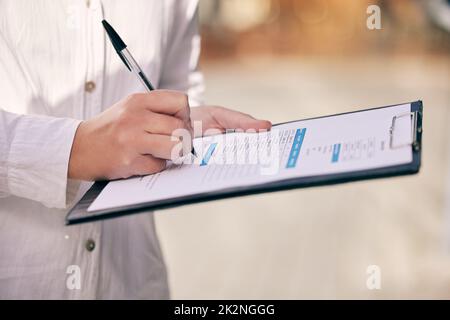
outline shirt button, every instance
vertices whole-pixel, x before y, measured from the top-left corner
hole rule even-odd
[[[87,251],[91,252],[95,249],[95,245],[96,245],[94,240],[90,239],[89,238],[86,242],[85,247]]]
[[[86,82],[85,87],[85,91],[89,93],[93,92],[95,90],[96,86],[95,82],[91,81],[87,81],[89,82]]]

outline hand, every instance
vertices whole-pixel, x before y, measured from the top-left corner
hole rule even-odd
[[[171,159],[174,148],[182,146],[178,150],[189,153],[191,149],[192,139],[183,139],[173,136],[174,132],[187,131],[192,137],[192,129],[190,123],[190,111],[187,96],[181,93],[172,91],[154,91],[147,94],[134,94],[119,102],[94,118],[81,123],[76,133],[73,144],[69,164],[68,176],[73,179],[90,181],[94,180],[126,178],[131,176],[151,174],[163,170],[166,164],[165,159]]]
[[[247,114],[222,107],[214,106],[200,106],[191,108],[191,122],[193,127],[195,122],[201,121],[202,125],[202,133],[194,132],[198,136],[214,129],[224,133],[226,129],[239,129],[246,130],[253,129],[257,131],[260,130],[269,130],[272,126],[271,122],[264,120],[258,120]]]

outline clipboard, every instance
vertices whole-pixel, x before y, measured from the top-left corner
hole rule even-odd
[[[412,149],[412,161],[409,163],[373,169],[302,177],[293,178],[272,182],[240,187],[227,188],[216,191],[206,192],[162,200],[140,203],[114,208],[88,212],[88,208],[107,185],[108,181],[95,182],[82,198],[69,212],[66,217],[66,225],[71,225],[113,218],[133,214],[176,207],[191,204],[235,197],[309,187],[346,183],[356,181],[415,174],[419,172],[421,163],[423,105],[421,100],[409,103],[411,107],[411,111],[393,116],[389,132],[390,139],[389,147],[393,149],[405,147],[404,143],[398,144],[395,139],[398,120],[409,118],[411,122],[411,139],[409,144]],[[302,120],[312,120],[392,107],[402,104],[393,105],[362,110],[306,119]],[[275,124],[275,127],[286,123]]]

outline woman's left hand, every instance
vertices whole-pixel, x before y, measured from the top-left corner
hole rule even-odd
[[[198,107],[192,107],[190,113],[192,127],[194,128],[198,127],[197,121],[201,121],[202,132],[195,132],[196,136],[211,133],[223,132],[227,129],[236,129],[247,130],[252,129],[257,131],[262,130],[269,130],[272,125],[270,121],[264,120],[258,120],[247,114],[222,107],[216,106],[200,106]]]

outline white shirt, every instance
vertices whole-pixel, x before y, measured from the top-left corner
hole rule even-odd
[[[66,299],[115,298],[167,298],[169,294],[166,272],[159,246],[152,213],[146,213],[100,222],[67,227],[63,223],[69,207],[80,194],[79,183],[67,179],[68,162],[74,135],[81,120],[91,118],[131,93],[144,91],[140,83],[125,67],[113,49],[103,30],[101,19],[107,19],[122,37],[138,62],[156,87],[182,90],[189,94],[192,105],[200,103],[203,85],[201,75],[197,70],[200,42],[197,25],[198,0],[0,0],[0,298],[47,298]],[[90,184],[82,183],[81,190],[85,191]]]

